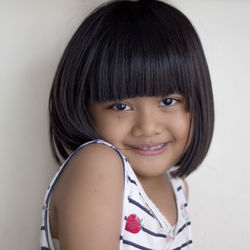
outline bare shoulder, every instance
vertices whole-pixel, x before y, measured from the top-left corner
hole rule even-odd
[[[189,189],[187,181],[184,179],[182,179],[182,180],[184,184],[185,190],[187,197],[188,199],[189,193]]]
[[[109,147],[103,144],[90,144],[81,149],[71,160],[65,170],[58,184],[57,200],[65,199],[64,191],[74,188],[80,185],[79,187],[83,187],[90,184],[96,188],[103,185],[112,186],[118,184],[122,184],[123,180],[123,171],[122,162],[117,152]],[[115,177],[119,180],[117,182],[112,179]]]
[[[121,159],[117,152],[106,145],[100,144],[90,144],[83,148],[75,155],[66,168],[56,188],[54,200],[57,213],[57,223],[58,235],[61,249],[70,249],[74,250],[83,249],[118,249],[119,243],[120,227],[122,211],[123,191],[123,168]]]

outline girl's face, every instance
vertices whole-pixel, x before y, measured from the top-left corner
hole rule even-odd
[[[137,176],[141,178],[162,176],[170,168],[178,162],[184,151],[189,131],[190,115],[186,110],[184,98],[178,94],[173,94],[166,97],[138,97],[125,99],[117,103],[113,102],[109,102],[93,103],[89,104],[89,111],[96,126],[96,130],[102,138],[115,146],[126,156]]]

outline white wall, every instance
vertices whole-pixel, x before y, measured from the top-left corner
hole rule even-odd
[[[39,232],[42,202],[44,193],[51,178],[57,169],[50,152],[48,137],[48,125],[47,103],[50,85],[61,54],[68,40],[83,17],[101,1],[61,0],[48,1],[26,0],[0,0],[0,188],[0,235],[1,249],[8,250],[29,250],[38,249],[39,243]],[[190,204],[192,216],[195,250],[233,250],[238,249],[245,250],[250,249],[250,242],[248,238],[250,234],[249,208],[250,204],[250,184],[248,180],[250,175],[250,168],[248,159],[250,135],[249,89],[250,41],[250,1],[234,0],[227,1],[219,0],[171,0],[172,3],[182,9],[193,22],[199,33],[204,46],[212,76],[214,90],[216,114],[215,134],[209,155],[200,168],[188,178],[190,189]]]
[[[209,250],[213,249],[228,250],[246,250],[250,249],[249,235],[250,231],[249,208],[250,204],[250,184],[249,180],[250,174],[249,154],[250,128],[250,104],[249,100],[250,88],[249,82],[250,74],[250,28],[250,1],[182,1],[178,4],[188,14],[200,33],[210,67],[214,90],[216,117],[214,137],[211,150],[206,160],[197,172],[190,176],[189,180],[190,186],[190,205],[192,209],[194,239],[196,243],[196,249]]]

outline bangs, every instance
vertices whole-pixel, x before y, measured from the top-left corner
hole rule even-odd
[[[90,65],[87,77],[85,93],[90,102],[102,102],[114,100],[119,100],[141,96],[165,96],[175,93],[181,94],[187,101],[191,98],[191,94],[188,59],[189,50],[185,43],[185,38],[179,36],[183,27],[176,23],[171,16],[166,16],[166,20],[163,22],[149,9],[141,7],[137,9],[135,4],[134,8],[125,8],[121,6],[121,13],[109,14],[102,22],[102,33],[97,35],[95,39],[96,44],[92,44],[93,54],[94,59]]]
[[[86,17],[69,42],[62,56],[56,72],[50,94],[49,106],[50,118],[50,137],[53,153],[57,161],[68,158],[70,153],[86,142],[101,137],[97,132],[92,118],[88,110],[88,102],[96,102],[117,101],[134,97],[153,96],[164,97],[174,93],[182,95],[185,100],[186,111],[190,112],[190,124],[193,128],[189,135],[191,141],[172,175],[182,177],[187,176],[200,165],[207,153],[212,139],[214,124],[214,111],[212,87],[207,63],[200,40],[194,28],[185,15],[175,8],[163,2],[156,0],[112,0],[101,5]]]

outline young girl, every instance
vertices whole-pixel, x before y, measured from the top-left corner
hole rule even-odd
[[[208,150],[212,136],[214,119],[212,89],[207,64],[200,41],[191,23],[181,12],[167,4],[156,0],[141,0],[137,1],[119,0],[103,4],[89,15],[80,26],[70,41],[63,55],[57,70],[50,96],[50,133],[53,152],[58,162],[66,160],[52,181],[45,198],[41,231],[41,249],[84,250],[151,249],[158,250],[175,249],[192,249],[191,226],[187,203],[187,185],[183,179],[196,169],[203,160]]]

